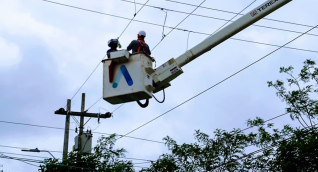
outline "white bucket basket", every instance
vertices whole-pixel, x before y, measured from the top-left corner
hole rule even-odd
[[[152,73],[154,72],[152,69],[152,59],[148,56],[142,53],[132,54],[130,56],[128,50],[123,50],[119,51],[110,53],[110,58],[102,61],[103,63],[103,99],[108,102],[112,104],[118,104],[136,101],[146,99],[152,98],[152,91],[154,90],[153,83]]]

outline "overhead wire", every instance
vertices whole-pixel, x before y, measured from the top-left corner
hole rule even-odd
[[[153,160],[150,160],[138,158],[132,158],[122,157],[119,159],[126,159],[135,160],[146,161],[153,162]],[[25,148],[12,146],[0,145],[0,147],[4,147],[9,148],[18,149],[22,150],[20,149],[28,149],[30,148]],[[56,151],[48,150],[51,152],[59,153],[63,153],[63,151]],[[68,153],[70,153],[69,151]]]
[[[162,38],[163,40],[166,35],[164,33],[165,25],[167,17],[168,11],[167,11],[162,8],[161,10],[164,12],[165,12],[165,20],[164,21],[162,34]]]
[[[4,120],[0,121],[0,123],[4,123],[11,124],[20,125],[36,127],[44,128],[55,129],[61,130],[65,130],[65,128],[59,127],[46,126],[40,125],[31,124],[23,123],[14,122],[6,121],[2,121]],[[129,136],[127,136],[127,138],[131,138],[132,139],[145,141],[157,143],[164,144],[164,142],[158,141],[147,139],[135,137]],[[112,135],[112,134],[100,132],[92,132],[92,133],[104,135]],[[68,129],[71,131],[76,131],[73,129]],[[119,136],[123,136],[124,135],[116,134]]]
[[[89,79],[99,66],[101,63],[99,62],[98,64],[88,77],[76,92],[72,97],[71,100],[75,97],[82,88],[86,83]],[[136,5],[135,8],[135,12],[134,16],[126,27],[123,31],[118,38],[119,39],[128,27],[133,19],[134,19],[137,14],[141,11],[144,6],[145,5],[150,1],[148,0],[146,1],[148,2],[144,3],[144,5],[138,10],[140,11],[136,12]],[[47,0],[43,0],[43,1],[52,3],[60,5],[66,5],[64,4],[63,4]],[[74,120],[74,116],[72,116],[73,120],[79,125],[79,123],[76,119],[76,117]],[[106,57],[107,53],[103,58],[102,60]],[[94,106],[101,98],[93,105]],[[66,108],[66,107],[67,106],[63,107]]]
[[[188,50],[189,38],[191,31],[188,32],[187,41],[187,45],[186,52]]]
[[[169,33],[164,36],[166,37],[167,36],[174,30],[182,23],[191,15],[189,14],[180,22],[171,30],[169,31],[171,32],[167,32]],[[200,6],[207,0],[203,0],[191,13],[191,14],[196,11],[199,7]],[[151,51],[152,51],[165,39],[161,39]]]
[[[109,16],[123,19],[127,20],[131,20],[128,18],[119,16],[105,13],[87,9],[69,5],[55,2],[52,2],[52,3],[59,5],[77,9],[90,12]],[[263,45],[275,47],[280,47],[280,45],[278,45],[266,43],[256,41],[252,41],[243,39],[235,38],[231,37],[233,38],[228,38],[230,39],[238,41],[246,42],[251,43]],[[167,28],[173,29],[186,32],[192,31],[190,32],[203,35],[210,35],[209,33],[205,33],[201,32],[188,30],[186,29],[170,27],[171,26],[165,26]],[[296,50],[298,51],[302,51],[314,53],[318,53],[318,51],[314,50],[303,49],[299,48],[291,47],[283,47],[283,48]],[[163,27],[163,25],[158,24],[144,21],[137,20],[133,20],[133,21],[150,25],[161,27]],[[42,0],[45,1],[50,2],[52,1],[44,0]],[[234,14],[236,14],[235,12]],[[300,33],[302,33],[301,31]]]
[[[264,17],[264,18],[261,19],[264,20],[268,20],[272,21],[279,22],[283,23],[296,25],[303,26],[311,28],[315,26],[303,24],[292,22],[285,21],[281,20],[273,19]],[[246,14],[242,14],[238,13],[225,10],[217,9],[208,7],[200,6],[200,8],[207,9],[215,11],[223,12],[226,13],[237,14],[243,16],[241,15],[245,15]],[[195,4],[191,4],[187,3],[174,0],[164,0],[167,1],[180,4],[191,6],[196,6]],[[122,0],[124,1],[126,0]]]
[[[13,122],[5,121],[0,121],[0,123],[5,123],[9,124],[22,125],[36,127],[45,128],[54,129],[65,130],[64,128],[56,127],[47,126],[39,125],[30,124],[22,123]],[[164,142],[152,140],[140,138],[129,136],[125,136],[125,137],[139,140],[153,142],[158,143],[165,144]],[[278,118],[284,116],[289,113],[285,113],[280,115],[279,115],[272,118],[264,121],[264,123],[265,123]],[[112,135],[108,133],[97,132],[91,132],[97,134],[101,134]],[[241,130],[242,131],[248,130],[249,129],[254,127],[256,126],[251,126]],[[76,130],[70,129],[68,130],[73,131],[75,131]],[[124,136],[122,135],[117,135],[120,136]],[[27,148],[22,148],[25,149]]]
[[[276,145],[282,142],[287,141],[288,141],[294,137],[296,136],[292,136],[286,139],[284,139],[278,142],[276,142],[272,144],[271,145],[261,149],[259,149],[250,153],[246,155],[244,155],[234,160],[232,160],[228,162],[226,162],[214,168],[218,168],[227,164],[235,162],[239,160],[241,160],[252,155],[268,150],[277,146],[279,145]],[[312,129],[308,130],[306,131],[308,132],[304,134],[304,136],[306,136],[310,134],[309,131],[312,131]],[[306,128],[310,128],[314,126],[316,125],[313,125],[313,126],[305,127],[301,130],[307,129]]]
[[[229,79],[241,72],[255,64],[264,59],[275,52],[281,49],[285,46],[294,41],[300,37],[304,35],[304,34],[309,32],[318,26],[318,25],[317,25],[303,33],[290,41],[289,41],[283,45],[276,49],[272,51],[266,55],[261,58],[257,60],[245,67],[231,75],[217,83],[203,91],[178,105],[162,114],[151,120],[133,130],[124,135],[125,136],[126,136],[139,129],[150,123],[159,118],[170,112],[186,103],[202,94]],[[122,137],[118,138],[121,139]]]
[[[237,17],[238,14],[237,14],[229,20],[220,27],[213,33],[209,36],[211,36],[221,29],[222,28],[232,20],[236,17]],[[258,0],[255,0],[252,2],[242,10],[241,9],[240,13],[247,9],[249,7],[257,1]]]
[[[225,21],[230,22],[234,22],[234,21],[222,18],[209,16],[197,14],[192,14],[188,12],[180,11],[166,8],[158,7],[159,6],[145,5],[148,7],[158,9],[163,9],[167,11],[178,13],[185,14],[190,14],[190,15],[199,17],[212,19],[217,20]],[[252,26],[265,28],[269,29],[282,31],[294,33],[298,33],[300,34],[303,33],[298,31],[292,30],[284,29],[273,27],[263,25],[255,24],[254,24],[250,26]],[[134,3],[134,2],[126,0],[119,0],[121,1],[129,3]],[[317,34],[314,34],[308,33],[305,35],[314,36],[318,36]],[[241,15],[240,13],[230,13],[233,14]],[[287,23],[289,24],[296,25],[292,23],[291,23]],[[283,22],[281,21],[275,21],[278,22]],[[308,26],[306,25],[305,25],[306,27]],[[139,4],[141,3],[136,3]]]
[[[49,159],[52,157],[48,157],[34,156],[25,154],[21,154],[6,152],[0,152],[0,154],[1,156],[1,153],[15,155],[30,157],[36,157],[45,159]],[[139,159],[133,158],[127,158],[129,159],[136,160],[147,161],[145,162],[141,162],[137,163],[133,162],[133,164],[144,164],[149,163],[152,161],[150,160]],[[87,162],[85,161],[76,161],[79,162]],[[56,158],[59,159],[61,158]]]
[[[122,32],[118,38],[119,39],[126,30],[136,16],[142,9],[149,1],[150,0],[147,0],[146,3],[144,3],[142,7],[141,7],[137,13],[135,13],[133,17],[125,28]],[[135,2],[135,4],[136,4],[136,3]]]

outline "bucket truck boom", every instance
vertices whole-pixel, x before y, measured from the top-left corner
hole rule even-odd
[[[153,58],[141,53],[129,54],[126,50],[110,53],[110,58],[102,61],[104,64],[103,99],[112,104],[118,104],[136,101],[140,104],[139,100],[149,99],[153,97],[152,93],[155,93],[170,86],[170,82],[184,72],[180,68],[187,64],[201,55],[209,51],[213,48],[249,26],[288,3],[293,0],[268,0],[252,10],[235,21],[209,37],[194,47],[184,53],[175,59],[173,58],[168,61],[156,69],[152,69]]]

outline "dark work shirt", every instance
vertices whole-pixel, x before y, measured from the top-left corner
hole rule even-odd
[[[133,40],[129,45],[127,48],[128,51],[132,50],[132,53],[136,53],[137,52],[140,45],[140,44],[137,40]],[[144,48],[145,50],[148,55],[151,55],[151,53],[148,45],[146,44],[145,43]],[[141,52],[143,52],[143,48],[141,46],[140,51]]]
[[[117,51],[118,50],[110,49],[107,51],[107,55],[109,59],[110,57],[110,53],[113,52]]]

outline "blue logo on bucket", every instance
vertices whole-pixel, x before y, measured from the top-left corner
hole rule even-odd
[[[123,75],[128,85],[131,86],[133,85],[133,81],[125,65],[122,65],[119,70],[114,82],[112,86],[113,88],[117,88],[120,81],[122,77]]]

